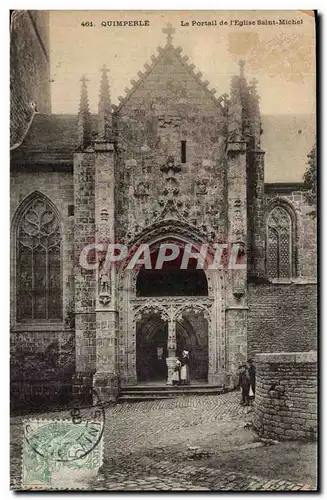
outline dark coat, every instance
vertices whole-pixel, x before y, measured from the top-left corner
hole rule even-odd
[[[189,357],[183,357],[182,356],[181,361],[182,366],[187,365],[189,365]]]
[[[243,372],[242,370],[239,376],[239,382],[241,387],[245,390],[249,390],[250,384],[250,376],[248,370],[244,370]]]
[[[250,365],[249,369],[248,367],[248,371],[250,378],[250,382],[253,386],[255,384],[256,370],[254,365]]]

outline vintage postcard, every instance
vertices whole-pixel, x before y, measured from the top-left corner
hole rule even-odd
[[[11,313],[11,488],[15,490],[186,491],[317,491],[319,487],[317,459],[317,363],[316,48],[317,12],[311,11],[80,11],[17,10],[11,12],[10,46]]]

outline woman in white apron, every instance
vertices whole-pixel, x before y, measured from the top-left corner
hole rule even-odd
[[[174,372],[172,376],[172,384],[175,385],[179,385],[181,380],[180,376],[181,372],[181,362],[177,357],[176,362],[174,369]]]
[[[190,383],[189,368],[189,352],[185,350],[182,352],[181,369],[181,376],[180,374],[181,379],[181,383],[182,385],[186,385]]]

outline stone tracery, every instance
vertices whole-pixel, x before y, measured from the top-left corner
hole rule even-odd
[[[267,274],[270,279],[289,278],[294,275],[295,263],[294,255],[295,233],[293,219],[288,205],[275,204],[268,214],[266,229],[266,256]]]
[[[17,289],[17,317],[19,321],[40,319],[38,320],[60,319],[62,314],[60,301],[61,293],[61,267],[60,263],[61,249],[61,236],[59,219],[47,198],[39,193],[35,193],[30,200],[24,203],[16,228],[16,264],[19,277],[19,283]]]

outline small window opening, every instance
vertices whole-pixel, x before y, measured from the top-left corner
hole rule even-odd
[[[181,142],[181,163],[186,163],[186,142],[187,141],[183,140]]]

